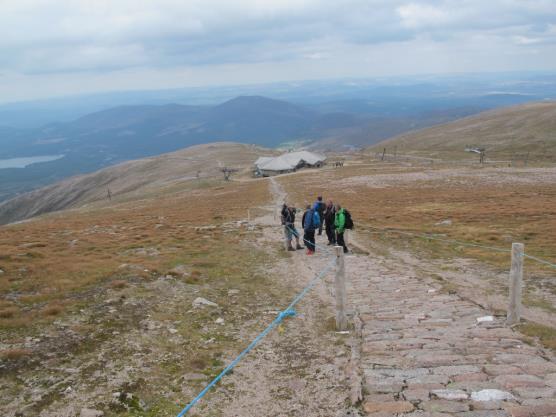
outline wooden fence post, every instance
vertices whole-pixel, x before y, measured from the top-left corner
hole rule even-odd
[[[519,323],[521,315],[521,305],[523,274],[523,261],[524,245],[521,243],[512,243],[511,264],[509,288],[509,303],[507,315],[507,324],[511,325]]]
[[[336,312],[336,327],[337,331],[343,331],[347,330],[347,319],[345,311],[347,302],[346,298],[345,277],[345,268],[343,247],[339,246],[335,246],[336,257],[337,263],[336,267],[335,284]]]

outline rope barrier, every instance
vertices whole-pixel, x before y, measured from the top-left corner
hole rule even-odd
[[[238,364],[241,360],[246,355],[269,333],[287,317],[292,317],[296,315],[294,308],[305,296],[336,264],[336,257],[325,268],[312,279],[309,283],[292,301],[284,310],[280,312],[277,316],[236,358],[199,393],[176,417],[183,417],[198,401],[202,399],[209,390],[213,387],[228,373]]]
[[[474,247],[495,251],[503,253],[511,253],[510,249],[499,248],[495,247],[477,244],[468,242],[464,242],[452,239],[445,239],[432,236],[429,234],[422,234],[409,232],[398,229],[380,228],[372,226],[368,226],[369,228],[380,231],[385,232],[390,232],[397,233],[405,235],[444,242],[451,243],[463,246]],[[556,264],[550,262],[534,256],[524,253],[524,256],[530,259],[554,268],[556,268]]]
[[[286,224],[283,226],[288,229],[292,234],[295,237],[300,237],[300,234],[298,230],[297,230],[294,225],[293,228]],[[328,248],[325,246],[318,244],[315,242],[314,244],[315,248],[320,248],[321,250],[330,254],[332,253],[332,249]],[[314,242],[310,242],[303,237],[301,237],[306,246],[309,242],[312,246]]]

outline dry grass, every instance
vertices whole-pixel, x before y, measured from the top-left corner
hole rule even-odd
[[[553,259],[556,252],[556,184],[512,184],[506,183],[494,184],[480,181],[481,172],[477,170],[477,181],[460,181],[456,178],[435,181],[399,182],[392,181],[390,185],[378,187],[368,186],[363,183],[348,185],[341,180],[356,176],[372,176],[376,174],[397,174],[405,172],[409,175],[424,168],[404,167],[376,163],[372,167],[347,166],[343,169],[322,171],[319,176],[299,175],[279,178],[299,208],[305,202],[313,202],[317,194],[321,194],[341,203],[351,211],[359,231],[365,230],[366,226],[401,229],[417,233],[433,233],[445,238],[509,249],[512,242],[524,242],[527,252],[543,258]],[[508,267],[508,255],[484,250],[467,248],[415,239],[415,243],[423,248],[429,247],[431,255],[451,257],[455,254],[475,257],[502,267]],[[387,239],[407,241],[409,237],[389,232]],[[453,224],[449,227],[436,224],[450,218]],[[528,266],[538,268],[529,262]]]
[[[222,223],[246,217],[248,208],[267,203],[269,196],[267,183],[263,181],[243,183],[217,181],[211,187],[191,188],[191,184],[170,193],[163,192],[155,198],[128,202],[101,209],[84,209],[52,215],[30,222],[0,227],[0,250],[4,273],[0,282],[0,297],[11,302],[0,306],[0,328],[11,329],[50,319],[66,310],[70,310],[81,292],[102,285],[114,288],[123,288],[127,277],[147,280],[166,271],[176,258],[185,253],[202,253],[211,250],[211,243],[207,244],[207,237],[219,238],[221,230],[197,231],[197,227]],[[201,278],[201,273],[192,271],[190,279],[196,282]],[[24,311],[12,303],[25,307]]]
[[[519,328],[520,332],[530,337],[538,339],[540,343],[551,350],[556,353],[556,329],[540,324],[528,322],[520,325]]]
[[[32,351],[27,349],[10,349],[6,350],[0,351],[0,358],[4,359],[5,360],[10,360],[14,361],[23,359],[32,355]]]

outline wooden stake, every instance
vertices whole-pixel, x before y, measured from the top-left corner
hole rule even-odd
[[[347,319],[345,311],[347,302],[346,298],[345,277],[345,269],[343,247],[341,246],[335,246],[335,250],[337,259],[335,282],[336,313],[336,327],[337,331],[343,331],[347,330]]]
[[[507,315],[507,324],[511,325],[519,323],[521,315],[521,305],[523,274],[523,261],[524,245],[521,243],[512,243],[512,250],[509,290],[509,303]]]

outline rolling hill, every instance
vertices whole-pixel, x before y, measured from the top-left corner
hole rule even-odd
[[[379,143],[369,148],[370,151],[382,151],[385,147],[388,153],[393,153],[395,148],[398,154],[404,154],[443,159],[477,159],[475,154],[465,152],[466,146],[473,146],[485,148],[488,159],[510,159],[513,155],[529,153],[532,160],[545,161],[556,161],[556,102],[547,101],[531,103],[489,111],[444,124],[427,128],[414,132],[407,133]]]
[[[89,174],[73,177],[54,184],[19,196],[0,204],[0,224],[18,221],[42,214],[65,209],[80,207],[93,203],[103,204],[108,201],[108,190],[116,201],[148,197],[153,198],[153,193],[163,193],[170,187],[189,181],[203,181],[222,177],[221,168],[226,166],[248,171],[254,160],[263,152],[267,155],[269,151],[255,146],[226,142],[199,145],[175,152],[151,158],[129,161]]]

